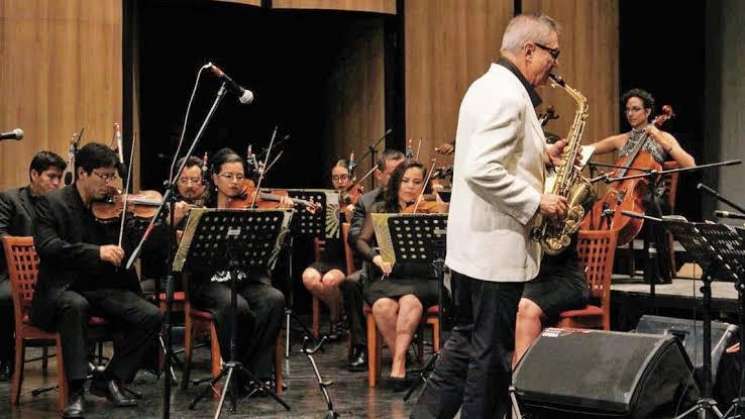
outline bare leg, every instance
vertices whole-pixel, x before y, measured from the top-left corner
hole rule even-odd
[[[321,275],[315,268],[307,268],[302,274],[303,283],[310,293],[326,304],[329,308],[332,321],[338,321],[340,298],[341,300],[340,292],[338,286],[334,287],[321,280]],[[326,276],[324,276],[325,281]]]
[[[542,330],[542,321],[544,317],[543,311],[537,304],[530,300],[525,298],[521,298],[519,304],[515,333],[515,350],[513,354],[512,366],[514,368],[533,342],[538,338]]]
[[[396,328],[396,339],[391,372],[391,377],[404,377],[406,373],[406,354],[413,338],[413,336],[421,320],[423,310],[423,306],[416,296],[410,294],[403,296],[399,299],[399,310]]]
[[[329,307],[332,321],[336,322],[340,320],[342,301],[340,286],[345,278],[345,276],[343,272],[337,269],[334,269],[324,274],[322,284],[324,290],[329,298],[327,303]]]
[[[386,344],[393,353],[395,349],[396,335],[396,328],[399,306],[398,302],[389,298],[379,298],[372,306],[373,315],[375,319],[377,327],[383,337]]]

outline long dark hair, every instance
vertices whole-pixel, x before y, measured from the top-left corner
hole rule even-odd
[[[217,188],[211,175],[215,175],[219,174],[222,165],[228,163],[234,163],[238,162],[242,164],[244,174],[245,176],[245,163],[240,155],[230,148],[224,148],[217,151],[212,157],[210,163],[209,172],[210,176],[207,176],[207,183],[205,193],[205,203],[207,207],[217,207]]]
[[[399,205],[398,195],[402,179],[407,170],[411,168],[419,168],[425,177],[426,175],[426,169],[423,164],[415,160],[408,160],[401,163],[392,173],[389,179],[385,195],[385,212],[400,212],[400,203]]]

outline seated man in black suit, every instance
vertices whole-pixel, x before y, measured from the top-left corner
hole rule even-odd
[[[142,358],[160,329],[161,315],[157,307],[142,299],[136,271],[123,267],[129,253],[117,244],[118,229],[98,222],[91,211],[92,202],[104,198],[112,189],[111,181],[116,178],[117,156],[111,149],[99,143],[88,143],[77,152],[75,161],[76,183],[41,197],[36,204],[37,220],[34,242],[41,260],[37,287],[32,304],[31,321],[42,329],[58,331],[62,337],[62,355],[70,390],[69,402],[63,413],[64,417],[83,417],[83,402],[84,383],[88,374],[87,347],[88,318],[92,315],[104,317],[115,332],[113,357],[103,373],[94,377],[90,387],[91,394],[109,399],[116,406],[133,406],[137,402],[123,394],[121,385],[133,379]],[[126,248],[136,245],[136,237],[129,236],[123,242]]]
[[[57,154],[47,151],[40,151],[33,157],[29,169],[29,184],[23,187],[11,189],[0,193],[0,238],[7,236],[33,236],[33,227],[35,219],[34,204],[38,197],[60,187],[62,174],[67,166],[64,160]],[[0,245],[0,381],[7,381],[12,374],[13,369],[14,347],[14,323],[13,304],[4,251]]]

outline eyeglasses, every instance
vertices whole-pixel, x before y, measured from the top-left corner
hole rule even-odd
[[[349,178],[349,176],[345,174],[343,175],[332,175],[332,181],[337,181],[348,180]]]
[[[116,173],[104,174],[99,173],[95,171],[93,171],[91,172],[105,182],[109,182],[115,180],[117,176],[117,174]]]
[[[200,177],[193,177],[195,178],[187,177],[180,177],[178,181],[179,184],[187,185],[189,183],[197,185],[202,184],[202,178]]]
[[[233,181],[233,180],[241,182],[245,177],[243,174],[227,173],[223,173],[218,175],[221,177],[227,180]]]
[[[554,60],[558,60],[560,53],[560,49],[556,48],[551,48],[546,46],[539,43],[534,43],[534,45],[546,51],[551,55]]]

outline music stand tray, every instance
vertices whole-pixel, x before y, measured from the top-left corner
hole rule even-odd
[[[322,190],[302,190],[292,189],[288,191],[288,197],[311,201],[319,205],[320,209],[312,213],[303,208],[299,209],[293,217],[290,228],[294,236],[302,236],[323,239],[327,236],[326,231],[327,226],[326,218],[326,214],[328,207],[327,193]]]
[[[237,407],[237,390],[233,378],[237,371],[241,371],[254,381],[260,388],[288,410],[291,408],[272,390],[259,380],[237,360],[236,327],[237,284],[238,272],[265,268],[272,265],[278,256],[280,244],[292,217],[292,210],[222,209],[192,209],[174,261],[173,271],[194,268],[211,271],[228,271],[231,290],[231,299],[230,314],[231,318],[230,361],[224,364],[221,372],[192,402],[188,408],[193,409],[196,405],[223,377],[227,377],[214,418],[220,417],[226,394],[230,392],[233,412]]]

